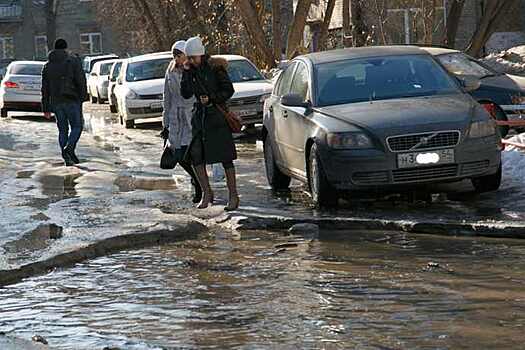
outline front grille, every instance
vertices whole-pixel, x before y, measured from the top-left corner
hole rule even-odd
[[[490,165],[489,161],[477,161],[479,162],[474,162],[466,163],[462,165],[461,175],[468,176],[474,175],[481,174],[487,171]]]
[[[250,97],[235,99],[230,100],[228,103],[229,106],[232,107],[249,105],[253,105],[258,103],[260,98],[260,96],[253,96],[255,97]]]
[[[457,176],[458,171],[458,167],[455,163],[454,165],[447,165],[427,167],[422,168],[406,169],[399,169],[392,172],[394,182],[399,183],[425,181],[437,179],[442,179]]]
[[[161,113],[163,112],[163,108],[162,107],[153,109],[149,107],[142,107],[138,108],[128,108],[129,113],[132,114],[146,114],[157,113]]]
[[[355,184],[364,185],[370,185],[383,184],[388,183],[388,172],[378,171],[380,172],[362,172],[353,174],[352,180]]]
[[[162,94],[157,94],[143,95],[139,95],[139,99],[144,100],[163,100],[163,94],[161,93]]]
[[[446,147],[454,147],[459,143],[460,137],[460,131],[445,131],[441,132],[434,132],[406,135],[387,137],[387,144],[391,151],[395,152],[399,152],[415,150],[424,150],[441,148]]]

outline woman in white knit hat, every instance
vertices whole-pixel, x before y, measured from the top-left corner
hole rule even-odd
[[[163,130],[162,136],[169,141],[169,146],[176,159],[180,160],[180,164],[191,177],[191,181],[194,188],[193,203],[200,203],[202,196],[202,191],[192,166],[184,157],[192,138],[191,120],[192,116],[192,110],[195,103],[195,98],[191,97],[186,99],[181,95],[181,83],[183,71],[183,63],[187,60],[184,51],[186,42],[182,40],[176,42],[172,47],[172,53],[174,58],[168,67],[165,77],[164,94]]]
[[[227,71],[227,60],[215,57],[210,57],[205,54],[205,49],[199,37],[194,37],[187,40],[185,48],[185,52],[188,59],[185,63],[181,86],[181,96],[188,98],[194,96],[197,101],[193,112],[192,125],[193,138],[188,154],[191,160],[203,192],[202,200],[197,207],[202,209],[208,207],[209,203],[213,202],[213,195],[206,170],[206,164],[222,163],[225,170],[227,184],[229,192],[228,206],[224,207],[226,211],[236,210],[239,206],[239,198],[237,189],[235,169],[233,161],[237,158],[237,154],[232,133],[223,113],[227,108],[226,104],[235,92]]]

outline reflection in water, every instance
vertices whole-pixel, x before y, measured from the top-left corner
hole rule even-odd
[[[275,248],[290,240],[268,233],[251,234],[238,241],[227,239],[203,240],[113,255],[33,279],[1,290],[0,331],[29,338],[34,334],[42,334],[54,346],[63,349],[91,349],[116,346],[126,349],[183,348],[280,348],[373,349],[456,348],[471,349],[492,348],[521,349],[525,336],[522,331],[525,321],[525,279],[523,275],[525,246],[522,242],[456,239],[407,235],[399,233],[348,232],[341,234],[323,232],[320,241],[292,240],[297,244],[286,250]]]

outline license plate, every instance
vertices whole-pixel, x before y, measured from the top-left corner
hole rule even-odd
[[[25,90],[30,91],[36,91],[41,89],[42,88],[38,85],[26,84],[24,84],[22,88]]]
[[[255,115],[257,114],[257,110],[255,109],[247,109],[243,110],[240,110],[235,112],[239,115],[238,116],[242,117]]]
[[[158,110],[163,108],[163,104],[161,103],[153,103],[149,105],[152,110]]]
[[[398,154],[397,158],[398,162],[398,168],[407,168],[440,164],[449,164],[455,162],[455,156],[454,149],[445,149],[441,150],[422,152],[417,152]]]

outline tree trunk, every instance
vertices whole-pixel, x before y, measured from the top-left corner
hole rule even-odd
[[[351,0],[343,0],[342,12],[343,26],[343,43],[344,47],[348,47],[352,45],[353,45],[352,26],[350,13],[351,11],[350,6],[350,2]],[[352,4],[352,6],[355,1],[356,0],[352,0]]]
[[[320,33],[319,38],[319,50],[321,51],[326,50],[327,46],[327,41],[328,33],[331,21],[335,6],[336,0],[328,0],[327,6]]]
[[[364,16],[363,5],[365,5],[362,0],[351,0],[351,18],[350,13],[344,10],[343,17],[343,25],[344,27],[345,16],[349,16],[351,19],[352,35],[352,46],[357,47],[364,46],[366,43],[367,33],[367,29],[366,25],[364,21]],[[347,4],[348,0],[344,0],[343,4]],[[345,39],[346,37],[346,32],[345,33]]]
[[[386,15],[386,2],[387,0],[384,1],[380,4],[378,0],[375,0],[374,4],[375,6],[376,14],[378,23],[378,27],[382,46],[383,45],[387,45],[387,39],[385,31],[384,26],[387,20]]]
[[[495,30],[496,25],[506,11],[512,7],[517,8],[517,0],[507,0],[503,1],[499,0],[487,0],[484,9],[484,14],[466,50],[468,54],[475,57],[479,57],[483,48],[490,37]]]
[[[272,35],[273,51],[275,59],[280,61],[282,56],[282,43],[281,20],[281,0],[272,0]]]
[[[149,27],[153,33],[153,39],[155,43],[155,50],[160,51],[165,50],[165,46],[162,34],[156,21],[146,0],[133,0],[133,3],[137,11],[142,14],[141,18],[145,26]]]
[[[192,31],[192,35],[196,35],[198,34],[203,35],[208,31],[201,17],[198,13],[196,3],[194,3],[194,0],[183,0],[182,2],[184,6],[185,13],[188,20],[188,25],[191,25],[191,28],[196,28]]]
[[[52,50],[54,47],[54,43],[57,38],[56,27],[56,21],[58,5],[59,5],[59,0],[48,0],[46,8],[46,29],[47,45],[49,50]]]
[[[275,58],[271,49],[267,41],[262,27],[263,27],[256,10],[253,6],[250,0],[235,0],[234,3],[239,10],[245,27],[257,50],[262,54],[264,61],[268,67],[275,67]]]
[[[447,18],[447,24],[445,29],[445,33],[443,41],[444,45],[450,48],[455,48],[455,44],[457,33],[459,26],[462,13],[465,2],[465,0],[452,0]]]
[[[289,58],[293,58],[297,53],[303,39],[304,28],[305,28],[307,17],[311,6],[312,0],[298,0],[295,11],[295,13],[291,27],[288,34],[287,46],[286,55]]]

